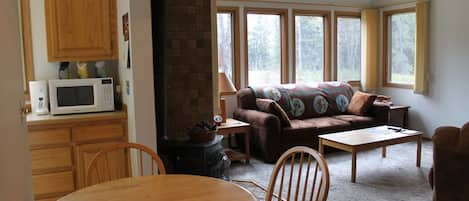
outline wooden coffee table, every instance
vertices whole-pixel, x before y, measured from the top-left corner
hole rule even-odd
[[[407,130],[405,129],[399,132],[388,129],[388,126],[378,126],[380,127],[375,127],[350,131],[328,134],[319,136],[319,151],[324,154],[324,146],[328,146],[353,153],[352,154],[351,182],[356,183],[356,156],[357,152],[378,148],[382,148],[382,158],[386,157],[386,146],[391,145],[415,141],[417,142],[417,157],[416,166],[420,168],[421,158],[421,138],[423,133],[419,131]]]

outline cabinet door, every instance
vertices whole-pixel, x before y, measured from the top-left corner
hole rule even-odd
[[[66,61],[85,61],[102,60],[117,59],[117,32],[116,0],[46,0],[45,4],[48,50],[49,62]]]
[[[77,146],[75,151],[76,157],[76,165],[77,187],[79,189],[85,187],[85,181],[87,174],[87,169],[90,163],[93,158],[101,149],[106,148],[112,146],[116,144],[116,142],[108,142],[106,143],[86,144]],[[108,153],[107,158],[108,164],[101,161],[98,164],[98,169],[104,171],[109,171],[111,177],[110,180],[122,178],[130,176],[128,156],[127,151],[119,150]],[[97,181],[91,181],[93,183]]]

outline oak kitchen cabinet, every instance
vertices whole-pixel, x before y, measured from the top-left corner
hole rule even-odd
[[[55,200],[69,193],[79,189],[85,187],[85,182],[86,170],[92,158],[99,150],[120,142],[127,142],[127,116],[125,112],[110,112],[104,113],[58,116],[37,116],[30,113],[27,118],[30,152],[32,162],[33,190],[36,201]],[[130,173],[130,166],[129,155],[123,151],[110,152],[109,158],[110,164],[110,169],[113,171],[111,175],[116,178],[127,177]]]
[[[113,60],[118,58],[117,34],[117,15],[116,0],[45,0],[45,6],[48,58],[49,62],[70,61],[85,61],[108,60]]]

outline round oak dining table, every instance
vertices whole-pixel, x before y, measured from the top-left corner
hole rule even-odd
[[[90,186],[74,192],[63,197],[57,201],[256,201],[256,198],[249,192],[243,188],[235,184],[222,180],[208,177],[189,175],[159,175],[155,176],[133,177],[115,180]]]

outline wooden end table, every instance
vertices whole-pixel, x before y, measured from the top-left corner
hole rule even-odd
[[[225,150],[226,154],[229,156],[230,160],[235,161],[243,160],[244,159],[246,163],[250,163],[250,132],[251,128],[249,123],[247,123],[237,120],[229,118],[226,121],[226,123],[222,123],[221,125],[217,127],[218,133],[219,135],[223,135],[228,137],[228,143],[230,148],[226,149]],[[230,149],[231,147],[231,140],[230,136],[233,134],[240,134],[244,135],[245,151],[245,153],[240,153]]]
[[[394,106],[390,106],[388,116],[388,125],[400,127],[404,128],[408,128],[408,115],[410,107],[411,106],[400,106],[392,105]]]
[[[417,153],[416,166],[420,168],[421,160],[421,144],[422,132],[404,129],[400,132],[388,129],[388,126],[378,126],[380,127],[375,127],[350,131],[328,134],[319,136],[319,152],[323,154],[324,152],[324,146],[328,146],[352,153],[351,183],[356,183],[356,158],[357,152],[378,148],[382,148],[382,158],[386,157],[386,146],[398,144],[415,141],[417,142]]]

